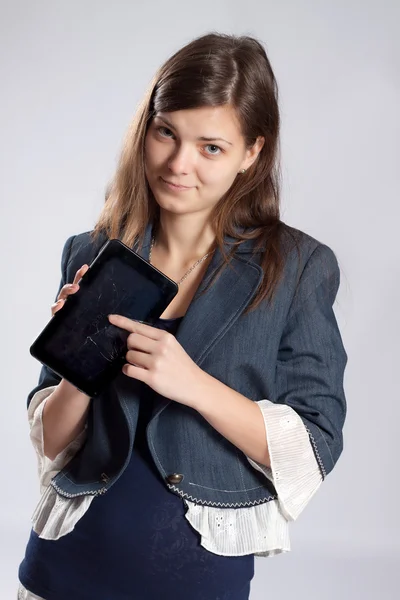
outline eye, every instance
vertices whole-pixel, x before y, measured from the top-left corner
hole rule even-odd
[[[161,127],[157,127],[156,130],[162,137],[172,137],[169,135],[168,134],[174,135],[172,131],[166,127],[164,126],[159,126]]]
[[[222,153],[223,151],[223,149],[213,144],[209,144],[204,147],[212,150],[209,152],[209,154],[214,155],[218,155]]]

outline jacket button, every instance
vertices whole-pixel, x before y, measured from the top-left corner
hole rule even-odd
[[[183,479],[183,475],[181,474],[174,473],[172,474],[167,476],[166,479],[170,484],[179,484]]]

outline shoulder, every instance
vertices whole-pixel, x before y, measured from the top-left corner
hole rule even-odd
[[[292,309],[296,309],[307,300],[313,298],[321,302],[334,303],[340,284],[340,271],[337,258],[333,250],[327,245],[311,236],[303,231],[285,225],[282,237],[282,242],[285,248],[285,263],[283,285],[287,291],[289,287],[292,300]]]
[[[307,278],[311,275],[319,279],[323,279],[334,275],[339,276],[339,268],[337,259],[335,253],[328,245],[313,237],[305,232],[283,223],[281,240],[285,258],[289,264],[293,263],[297,264],[298,274],[302,278]]]

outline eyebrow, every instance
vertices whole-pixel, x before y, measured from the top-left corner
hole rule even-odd
[[[232,143],[228,141],[223,138],[217,137],[203,137],[196,138],[200,141],[212,142],[217,141],[222,141],[230,145],[234,145]],[[162,120],[166,125],[172,129],[176,129],[172,123],[165,118],[158,115],[155,115],[154,119],[155,118]]]

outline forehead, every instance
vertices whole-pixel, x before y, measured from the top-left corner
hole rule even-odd
[[[215,137],[213,138],[222,137],[232,142],[242,138],[240,126],[235,109],[230,105],[222,105],[224,106],[210,107],[207,106],[170,112],[158,112],[155,117],[166,118],[180,133],[194,136]]]

